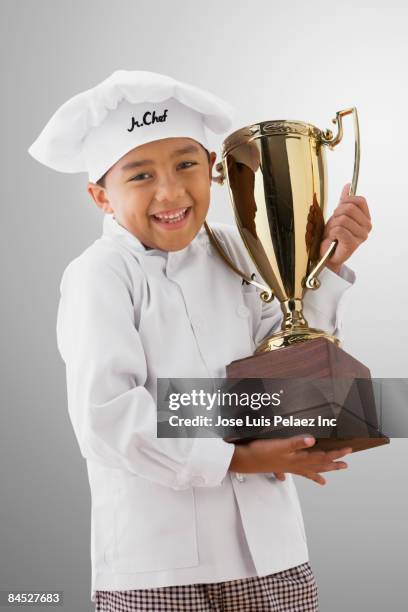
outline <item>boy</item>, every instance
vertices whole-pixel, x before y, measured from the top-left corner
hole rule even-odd
[[[69,264],[63,275],[57,326],[58,347],[66,365],[69,414],[82,454],[86,459],[92,498],[92,598],[98,611],[159,610],[317,610],[317,587],[309,564],[302,517],[291,473],[297,473],[324,485],[323,472],[348,467],[338,459],[351,450],[311,454],[306,449],[315,441],[300,436],[285,440],[263,440],[239,447],[219,439],[156,439],[156,377],[204,378],[225,376],[225,364],[250,355],[265,336],[280,326],[281,314],[277,303],[263,304],[255,287],[244,283],[214,253],[203,227],[210,201],[211,175],[217,154],[209,152],[204,127],[220,134],[231,128],[231,108],[213,95],[162,75],[141,71],[117,71],[97,86],[72,98],[57,111],[29,151],[35,158],[54,169],[67,172],[88,171],[88,192],[105,215],[103,236]],[[371,230],[365,198],[349,197],[346,185],[339,205],[326,227],[325,243],[335,237],[340,241],[328,268],[321,273],[322,288],[305,297],[305,314],[310,324],[340,334],[339,302],[355,277],[343,264]],[[214,229],[230,256],[250,276],[253,268],[235,228],[219,224]]]

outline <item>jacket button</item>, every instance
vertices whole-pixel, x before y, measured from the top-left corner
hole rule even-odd
[[[247,318],[249,316],[250,312],[248,308],[244,305],[240,304],[237,308],[237,315],[243,318]]]

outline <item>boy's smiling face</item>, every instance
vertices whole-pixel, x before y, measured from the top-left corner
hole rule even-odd
[[[210,201],[211,176],[217,153],[211,152],[209,161],[205,148],[192,138],[167,138],[140,145],[123,156],[105,175],[103,186],[93,183],[88,183],[88,190],[97,205],[107,213],[113,213],[117,222],[138,238],[145,246],[166,251],[176,251],[185,248],[194,238],[200,229],[206,217]]]

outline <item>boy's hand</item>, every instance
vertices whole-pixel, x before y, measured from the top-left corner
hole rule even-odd
[[[322,257],[333,240],[337,239],[338,243],[334,253],[329,259],[325,265],[337,274],[341,266],[363,242],[367,239],[368,235],[372,228],[370,214],[366,199],[360,196],[349,196],[350,182],[343,187],[340,198],[340,202],[326,224],[320,249],[320,257]]]
[[[234,472],[245,473],[263,473],[274,472],[278,480],[284,480],[284,472],[300,475],[312,480],[317,483],[323,485],[327,483],[320,473],[347,468],[347,463],[336,460],[352,452],[351,447],[330,451],[313,451],[307,450],[315,443],[315,439],[309,436],[298,435],[290,438],[257,440],[252,441],[245,445],[236,445],[229,470]]]

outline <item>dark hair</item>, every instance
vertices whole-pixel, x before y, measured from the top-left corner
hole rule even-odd
[[[105,187],[105,181],[108,170],[97,182],[96,180],[96,184],[103,188]],[[206,149],[199,143],[202,147],[206,153],[209,164],[210,162],[210,154],[208,150]]]

